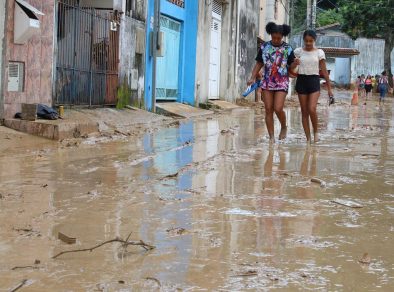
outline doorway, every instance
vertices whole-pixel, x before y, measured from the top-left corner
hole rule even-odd
[[[156,94],[156,99],[159,100],[177,101],[179,94],[179,78],[180,56],[181,28],[181,23],[162,15],[160,18],[160,30],[164,35],[163,43],[164,51],[164,57],[157,57]]]
[[[219,99],[220,93],[220,68],[221,62],[220,58],[221,52],[221,36],[222,16],[222,12],[223,8],[222,4],[217,1],[213,1],[212,4],[211,34],[210,42],[209,77],[209,99]]]

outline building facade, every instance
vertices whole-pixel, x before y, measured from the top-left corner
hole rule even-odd
[[[16,0],[18,1],[6,1],[5,12],[5,30],[2,57],[4,72],[1,77],[3,86],[3,118],[9,118],[21,110],[21,103],[41,103],[50,105],[52,101],[52,84],[54,45],[54,23],[53,23],[55,7],[54,1],[46,0],[38,0],[34,1],[34,6],[24,1]],[[21,32],[17,30],[15,34],[15,28],[21,28],[20,23],[28,20],[35,25]],[[1,9],[0,19],[5,11]]]
[[[245,89],[248,78],[255,63],[256,49],[256,43],[259,30],[259,2],[251,1],[242,1],[238,0],[228,1],[212,0],[214,1],[199,1],[199,10],[197,44],[196,88],[195,93],[196,103],[204,103],[210,99],[222,99],[233,103]]]
[[[175,101],[186,104],[195,105],[194,94],[195,96],[195,85],[196,51],[197,29],[198,5],[200,1],[194,0],[160,0],[160,39],[161,49],[158,53],[156,64],[156,88],[153,88],[153,69],[152,38],[154,27],[154,1],[148,1],[146,34],[145,67],[146,65],[145,84],[145,106],[147,110],[153,110],[153,106],[155,102]],[[152,101],[154,89],[156,92],[156,101]]]
[[[326,58],[327,68],[330,72],[330,79],[334,81],[338,85],[348,87],[355,79],[358,75],[365,74],[379,74],[383,71],[384,51],[384,41],[376,39],[360,39],[354,40],[340,30],[340,24],[334,24],[318,28],[316,30],[318,36],[316,45],[324,50],[326,54]],[[292,47],[299,47],[303,45],[302,34],[298,34],[292,37],[291,41]],[[374,62],[370,62],[371,51],[374,51]]]

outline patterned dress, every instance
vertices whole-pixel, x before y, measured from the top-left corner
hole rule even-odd
[[[264,69],[263,76],[261,84],[262,89],[266,90],[275,91],[288,91],[289,83],[289,74],[288,76],[289,67],[295,58],[293,48],[287,43],[283,42],[281,46],[274,46],[271,41],[265,43],[262,45],[256,58],[256,62],[257,61],[264,64]]]

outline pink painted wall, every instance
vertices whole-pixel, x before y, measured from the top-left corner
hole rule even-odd
[[[54,25],[54,0],[27,0],[27,2],[46,14],[42,16],[38,15],[41,25],[41,33],[33,37],[24,45],[13,44],[14,13],[15,1],[9,0],[7,4],[6,35],[5,69],[4,80],[4,117],[7,118],[13,117],[15,113],[21,110],[21,103],[43,103],[49,105],[52,103],[52,86]],[[24,92],[8,92],[7,88],[8,80],[8,61],[17,61],[25,63]]]

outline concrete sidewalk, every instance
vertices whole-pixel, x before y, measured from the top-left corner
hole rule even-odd
[[[127,109],[119,110],[111,108],[98,108],[94,109],[73,109],[65,111],[64,119],[54,120],[43,120],[29,121],[17,119],[8,119],[4,120],[4,125],[9,128],[30,134],[54,140],[59,140],[83,137],[95,133],[109,132],[118,131],[122,133],[128,133],[133,131],[137,127],[143,125],[152,126],[173,121],[172,118],[159,115],[138,109]]]

